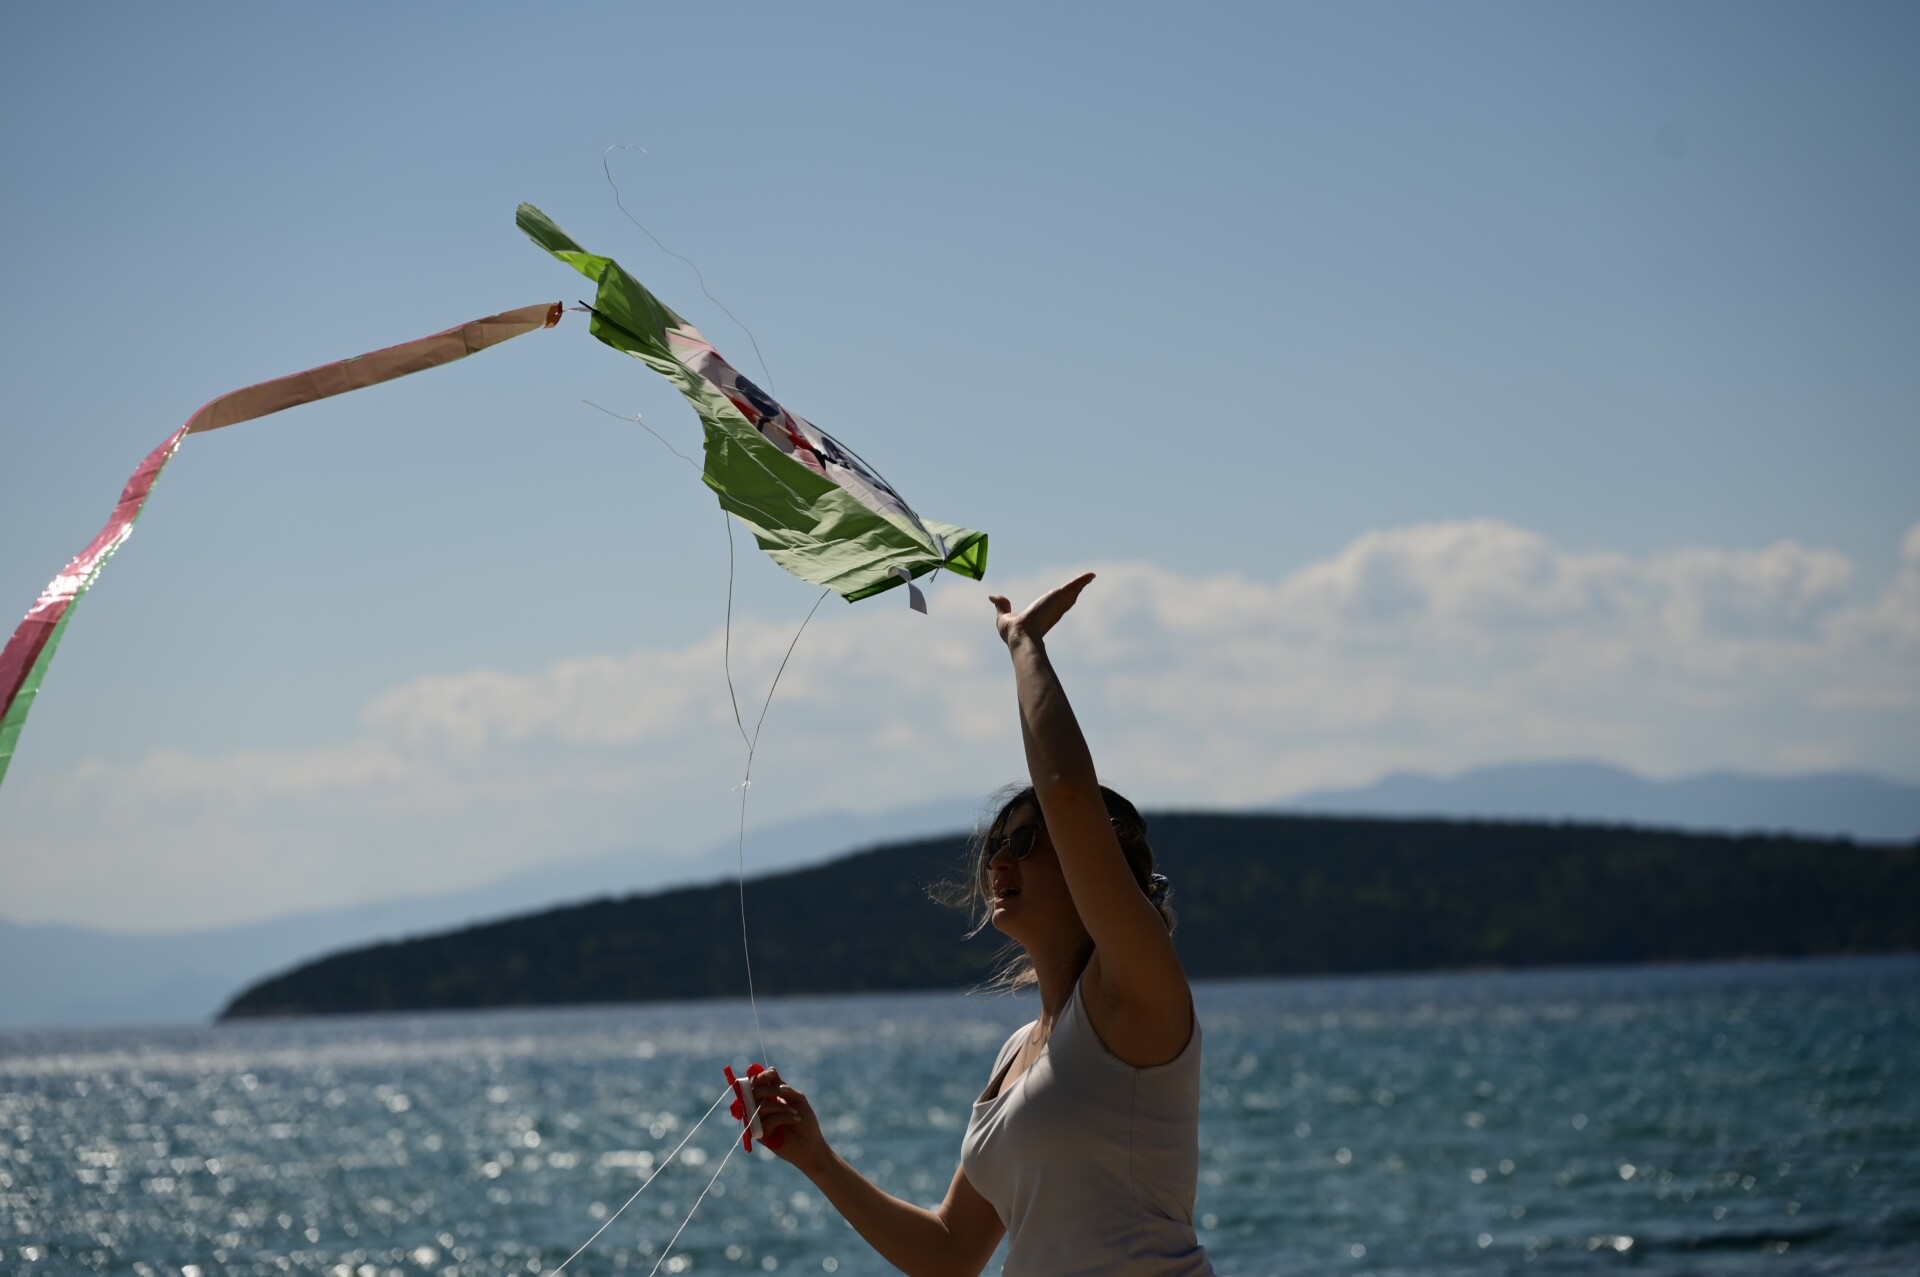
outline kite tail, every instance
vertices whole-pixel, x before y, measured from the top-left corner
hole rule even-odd
[[[115,550],[127,539],[160,474],[188,431],[183,425],[143,459],[125,485],[107,523],[96,536],[47,586],[0,652],[0,778],[3,782],[25,720],[74,608]]]
[[[4,780],[26,719],[54,653],[79,600],[97,578],[107,559],[127,539],[159,476],[187,434],[207,432],[449,363],[520,335],[557,324],[562,308],[558,302],[522,308],[478,319],[432,335],[230,392],[206,404],[144,459],[127,482],[106,525],[43,591],[0,652],[0,783]]]

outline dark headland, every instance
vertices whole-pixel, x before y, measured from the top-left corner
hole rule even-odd
[[[1920,950],[1920,843],[1888,846],[1784,836],[1721,836],[1617,826],[1296,816],[1165,813],[1148,817],[1153,844],[1173,884],[1181,955],[1194,978],[1712,960]],[[738,885],[728,882],[591,902],[330,955],[254,984],[233,999],[220,1018],[628,1002],[738,996],[744,992]],[[766,995],[969,987],[993,969],[997,936],[961,941],[965,921],[927,898],[926,887],[959,871],[964,845],[958,835],[871,849],[816,867],[749,880],[746,891],[756,991]]]

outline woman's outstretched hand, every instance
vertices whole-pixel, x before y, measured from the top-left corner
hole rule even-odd
[[[1019,638],[1042,639],[1074,604],[1083,590],[1095,577],[1089,571],[1041,595],[1017,614],[1005,596],[995,594],[988,596],[997,613],[996,620],[998,631],[1002,639],[1011,646]]]
[[[764,1134],[784,1133],[784,1141],[774,1154],[811,1177],[831,1157],[831,1151],[820,1131],[819,1123],[805,1095],[784,1082],[775,1068],[767,1068],[752,1079],[752,1098],[759,1109],[759,1120]]]

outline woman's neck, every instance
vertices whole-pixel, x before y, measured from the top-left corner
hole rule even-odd
[[[1070,945],[1040,952],[1030,947],[1029,953],[1039,988],[1042,1020],[1051,1023],[1064,1007],[1092,956],[1093,947],[1089,939]]]

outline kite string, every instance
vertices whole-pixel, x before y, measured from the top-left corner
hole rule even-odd
[[[723,632],[723,670],[736,727],[746,748],[736,841],[737,881],[742,933],[743,957],[751,1009],[762,1062],[770,1064],[753,978],[745,895],[744,839],[753,765],[761,733],[781,679],[802,636],[831,589],[823,589],[796,630],[771,681],[752,735],[746,733],[731,668],[731,623],[736,580],[736,554],[731,516],[723,506],[721,512],[728,543],[728,575]],[[748,336],[771,396],[776,394],[773,378],[753,331],[711,292],[696,261],[668,247],[627,209],[611,172],[609,157],[614,150],[645,149],[629,145],[608,147],[603,153],[603,171],[622,214],[662,250],[691,267],[705,296]],[[654,1265],[648,1277],[656,1273],[731,1159],[732,1147]],[[637,423],[679,459],[698,471],[699,466],[645,422],[640,413],[629,417],[584,399],[583,403],[611,416]],[[554,1277],[598,1238],[666,1166],[666,1162],[579,1248],[548,1277]],[[694,1126],[695,1132],[720,1104],[718,1099]],[[667,1159],[669,1163],[693,1134],[692,1130]],[[760,1110],[757,1106],[745,1121],[749,1130]],[[855,454],[856,460],[874,474],[879,473]],[[880,482],[892,492],[883,477]]]
[[[744,1146],[744,1141],[739,1143],[730,1142],[728,1151],[708,1183],[696,1199],[691,1209],[663,1250],[647,1277],[655,1276],[708,1194],[724,1172],[735,1151]],[[749,1128],[758,1116],[761,1106],[757,1106],[746,1120]]]
[[[735,580],[735,555],[732,522],[723,506],[720,512],[726,530],[728,549],[728,577],[726,615],[728,620],[723,637],[723,664],[733,715],[743,742],[751,757],[753,742],[746,732],[730,670],[730,622]],[[590,400],[582,399],[583,403],[617,419],[638,424],[661,443],[666,449],[698,472],[699,465],[672,445],[666,438],[646,423],[641,414],[628,415],[615,412]]]
[[[612,175],[609,157],[613,151],[637,150],[644,154],[649,154],[644,148],[634,144],[619,144],[607,147],[603,154],[603,170],[618,207],[624,216],[664,252],[682,261],[692,269],[704,295],[728,317],[748,338],[764,376],[768,393],[777,399],[772,375],[751,329],[711,292],[697,263],[666,245],[625,206],[619,188]]]
[[[740,787],[739,822],[736,849],[743,952],[751,1007],[761,1051],[761,1063],[771,1064],[757,1007],[748,937],[744,867],[744,838],[752,769],[758,743],[775,691],[802,634],[831,590],[823,589],[793,636],[770,685],[752,736],[748,741],[744,775]],[[727,627],[730,634],[732,589],[730,574]],[[727,685],[732,696],[733,686],[729,668]],[[729,521],[729,546],[731,563],[732,533]],[[738,716],[737,700],[734,708]]]
[[[747,752],[746,776],[742,780],[741,826],[744,831],[745,811],[745,790],[750,781],[751,765],[757,737],[749,738],[743,723],[734,682],[731,673],[731,618],[735,587],[735,543],[731,518],[723,506],[720,513],[726,530],[729,569],[723,630],[723,669],[735,723]],[[741,879],[744,949],[744,862],[742,849],[741,856]],[[751,965],[749,956],[747,963],[750,1000],[752,995]]]
[[[733,1092],[733,1087],[729,1085],[668,1155],[648,1176],[639,1188],[584,1242],[565,1260],[545,1276],[556,1277],[597,1240],[673,1161],[704,1123]]]
[[[647,424],[640,413],[629,415],[616,412],[583,397],[582,403],[617,419],[639,425],[657,440],[671,453],[697,471],[701,468],[692,458],[681,452],[664,436]]]
[[[721,512],[727,535],[729,569],[723,635],[723,669],[734,719],[746,750],[743,778],[738,787],[741,795],[736,843],[737,875],[743,954],[750,1004],[762,1063],[771,1064],[759,1012],[752,969],[745,894],[744,839],[752,771],[759,740],[778,685],[803,633],[831,590],[824,588],[795,632],[772,679],[753,733],[747,733],[739,705],[736,685],[731,672],[731,621],[736,580],[735,543],[731,517],[723,507]],[[640,414],[624,415],[586,399],[582,402],[610,416],[638,424],[690,467],[698,469],[698,465],[645,423]]]
[[[731,670],[731,622],[736,573],[736,557],[731,517],[723,506],[721,513],[727,536],[729,566],[723,639],[723,669],[735,723],[746,748],[736,849],[743,952],[751,1007],[763,1062],[769,1060],[752,975],[745,897],[744,838],[752,769],[760,736],[776,690],[799,640],[830,589],[822,591],[795,632],[774,675],[751,737],[746,731]],[[694,273],[704,295],[747,335],[765,379],[769,395],[775,394],[774,379],[751,329],[711,292],[696,261],[668,247],[626,207],[611,172],[609,157],[614,150],[646,150],[634,145],[609,146],[602,154],[603,170],[620,211],[660,249],[687,264]],[[637,1190],[584,1242],[546,1277],[556,1277],[597,1240],[664,1170],[733,1091],[730,1084]],[[649,1277],[654,1277],[729,1163],[737,1146],[730,1143],[728,1152],[650,1270]],[[608,415],[637,423],[681,461],[698,471],[700,467],[636,414],[629,417],[584,399],[584,403]],[[744,1121],[750,1131],[761,1109],[757,1104]]]

